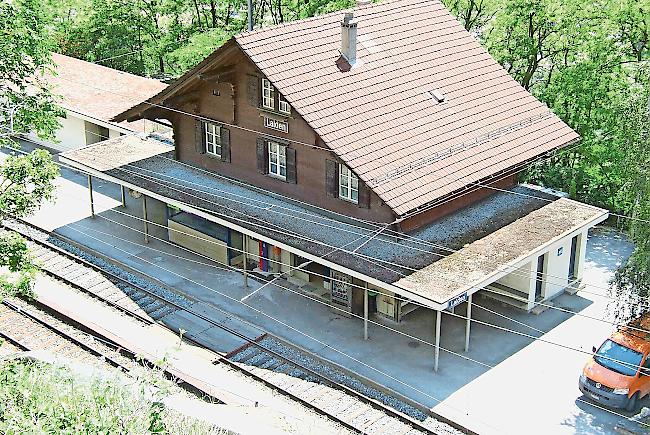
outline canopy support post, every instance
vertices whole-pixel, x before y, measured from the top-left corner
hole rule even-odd
[[[368,302],[369,298],[368,291],[368,285],[366,281],[364,288],[364,340],[368,340],[368,323],[369,311]]]
[[[468,352],[469,350],[470,335],[471,323],[472,300],[472,295],[471,293],[468,297],[467,306],[467,317],[466,321],[465,342],[465,352]]]
[[[90,217],[93,218],[95,217],[94,203],[93,194],[93,190],[92,175],[88,174],[87,178],[88,184],[89,195],[90,203]]]
[[[434,368],[435,373],[438,371],[439,362],[440,340],[441,320],[442,310],[436,310],[436,317],[435,340],[435,349]]]
[[[146,195],[143,194],[142,197],[143,214],[144,234],[144,241],[145,243],[149,243],[149,236],[148,217],[147,206]]]

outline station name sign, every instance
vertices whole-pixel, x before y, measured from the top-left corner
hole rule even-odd
[[[451,309],[467,301],[468,299],[468,294],[469,293],[465,292],[461,294],[448,301],[448,309]]]

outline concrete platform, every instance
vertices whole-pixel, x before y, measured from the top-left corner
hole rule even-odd
[[[470,352],[463,352],[465,320],[445,313],[442,318],[441,354],[439,373],[433,373],[433,348],[424,342],[432,342],[435,316],[430,310],[418,309],[398,324],[376,317],[369,327],[370,340],[363,340],[363,325],[360,319],[340,316],[324,304],[272,285],[266,287],[242,304],[239,300],[262,285],[249,278],[249,288],[243,287],[241,274],[223,269],[205,259],[159,240],[144,244],[141,236],[142,222],[119,213],[140,213],[139,201],[128,197],[127,209],[110,207],[120,197],[118,186],[98,182],[95,198],[102,213],[93,220],[79,211],[88,209],[88,197],[64,186],[85,185],[84,175],[64,170],[63,175],[67,181],[58,195],[64,205],[48,207],[46,213],[36,213],[33,223],[49,225],[53,222],[64,222],[55,230],[65,236],[156,278],[179,291],[190,295],[207,307],[216,307],[357,372],[482,433],[566,433],[611,433],[617,425],[638,431],[639,425],[581,402],[576,380],[588,354],[565,349],[476,323],[472,325]],[[551,309],[535,316],[487,299],[476,298],[472,316],[478,320],[569,345],[587,352],[610,334],[613,325]],[[614,232],[597,232],[589,239],[584,278],[588,291],[603,293],[612,272],[631,252],[631,244]],[[608,300],[593,294],[580,292],[574,296],[563,294],[554,300],[556,306],[602,319],[609,319]],[[465,310],[461,304],[455,312],[462,316]],[[76,220],[65,218],[73,209]],[[526,327],[502,316],[530,325]],[[482,306],[503,316],[483,310]],[[53,220],[52,214],[64,215]]]

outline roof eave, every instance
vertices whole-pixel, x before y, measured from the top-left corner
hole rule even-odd
[[[188,84],[188,81],[194,77],[207,66],[211,64],[213,60],[217,58],[225,51],[230,48],[235,44],[241,49],[233,36],[193,68],[181,76],[161,92],[142,102],[111,118],[111,122],[121,122],[123,121],[132,122],[143,118],[144,112],[153,107],[165,108],[160,103],[174,95],[183,89],[184,85]]]

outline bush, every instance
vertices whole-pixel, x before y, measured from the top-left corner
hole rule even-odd
[[[13,360],[0,363],[0,434],[39,433],[66,434],[99,434],[120,433],[124,434],[169,433],[195,434],[214,433],[225,433],[204,422],[198,421],[164,408],[155,398],[157,389],[152,389],[150,384],[141,380],[135,380],[116,373],[104,377],[96,376],[80,376],[69,369],[47,364]]]

